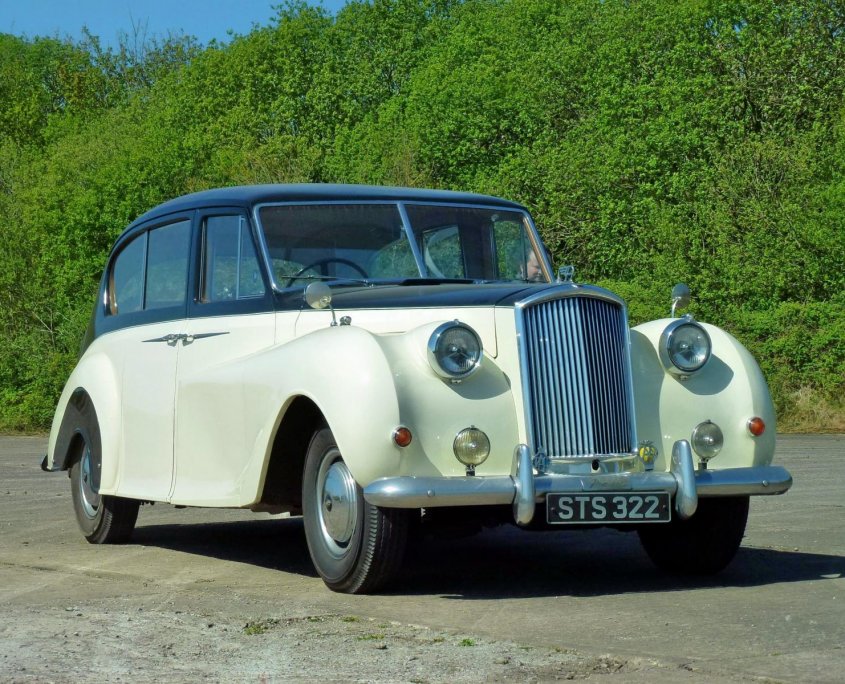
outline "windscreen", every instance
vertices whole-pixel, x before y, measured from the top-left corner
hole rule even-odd
[[[526,216],[522,212],[450,205],[408,204],[404,206],[409,225],[407,231],[398,203],[324,203],[265,205],[258,212],[274,280],[278,288],[302,286],[315,279],[377,282],[420,279],[484,281],[516,280],[546,282],[547,278],[540,265],[541,261],[528,237]]]

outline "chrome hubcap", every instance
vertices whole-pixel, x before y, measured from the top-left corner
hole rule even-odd
[[[348,469],[341,459],[340,452],[335,448],[328,452],[320,467],[317,480],[318,511],[321,533],[327,548],[334,557],[341,557],[345,554],[357,526],[358,506],[358,498],[356,485]]]
[[[93,518],[96,516],[100,504],[101,496],[94,490],[93,483],[93,471],[90,447],[85,443],[85,450],[81,458],[80,489],[80,497],[83,508],[88,517]]]

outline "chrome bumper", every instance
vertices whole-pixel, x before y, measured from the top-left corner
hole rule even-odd
[[[530,449],[524,444],[515,449],[513,474],[509,476],[483,477],[419,477],[406,476],[376,480],[364,488],[364,497],[370,504],[391,508],[419,508],[474,505],[513,505],[515,522],[525,525],[532,521],[536,504],[543,501],[547,494],[613,491],[666,491],[672,496],[676,513],[682,520],[694,515],[699,497],[708,497],[782,494],[792,486],[792,477],[786,469],[778,466],[768,466],[696,471],[689,441],[679,440],[674,444],[670,472],[637,472],[589,475],[534,474]]]

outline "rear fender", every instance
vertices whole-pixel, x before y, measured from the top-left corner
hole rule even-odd
[[[107,494],[115,491],[117,483],[121,416],[117,376],[113,365],[106,355],[94,353],[83,357],[72,373],[61,395],[55,412],[50,435],[47,457],[47,467],[54,470],[66,470],[72,465],[71,461],[75,436],[83,428],[81,416],[86,409],[86,402],[90,402],[99,429],[102,452],[102,467],[100,473],[100,491]]]

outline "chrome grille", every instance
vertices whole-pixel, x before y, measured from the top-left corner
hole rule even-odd
[[[633,450],[633,417],[626,314],[623,305],[605,299],[585,296],[568,296],[536,303],[526,302],[517,307],[517,324],[521,328],[520,351],[530,447],[537,451],[542,450],[551,458],[589,458],[628,453]]]

